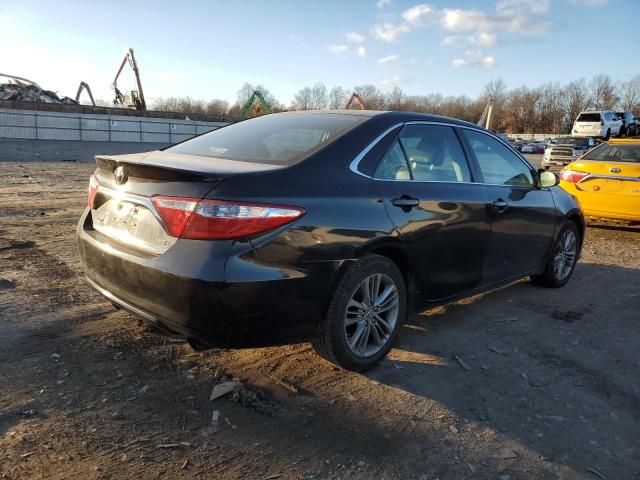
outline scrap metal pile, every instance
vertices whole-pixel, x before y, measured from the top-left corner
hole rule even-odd
[[[79,104],[73,99],[66,96],[61,98],[55,92],[43,89],[36,83],[24,78],[1,74],[0,77],[5,77],[9,78],[9,83],[0,83],[0,100],[7,100],[51,103],[58,104]]]

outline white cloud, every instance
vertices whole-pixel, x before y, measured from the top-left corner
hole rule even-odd
[[[484,48],[490,48],[496,46],[497,42],[496,34],[491,33],[482,32],[477,34],[467,36],[457,35],[452,35],[443,37],[440,43],[441,46],[460,46],[466,44],[473,45]]]
[[[452,35],[454,36],[446,36],[441,40],[440,45],[443,46],[453,46],[458,45],[463,41],[464,41],[463,37],[456,35]]]
[[[376,3],[377,8],[379,9],[383,9],[385,6],[390,4],[391,2],[391,0],[378,0]]]
[[[448,9],[443,9],[441,19],[441,24],[444,29],[448,31],[465,31],[490,32],[505,32],[519,34],[541,34],[547,32],[552,24],[535,17],[521,12],[521,11],[510,13],[500,13],[497,15],[490,15],[478,10]]]
[[[346,45],[337,45],[333,44],[335,45],[328,45],[327,48],[328,49],[330,53],[337,55],[345,54],[349,51],[349,47]]]
[[[580,6],[591,7],[595,7],[602,6],[607,4],[609,0],[570,0],[570,3],[574,5]]]
[[[542,14],[547,12],[549,5],[549,0],[499,0],[496,6],[497,13],[503,15],[512,15],[520,13]]]
[[[424,27],[434,20],[436,13],[434,8],[427,4],[419,4],[406,10],[402,14],[403,22],[396,24],[388,22],[380,24],[375,24],[372,28],[371,32],[374,37],[385,42],[390,43],[396,42],[399,36],[404,33],[407,33],[416,28]]]
[[[455,67],[493,67],[496,62],[494,57],[490,56],[486,56],[486,57],[479,59],[457,58],[452,61],[452,65]]]
[[[410,29],[407,25],[403,24],[398,25],[390,23],[386,23],[382,24],[375,24],[372,29],[371,33],[372,33],[374,37],[387,43],[392,43],[396,42],[398,37],[401,33],[405,33],[410,31]]]
[[[377,62],[379,64],[385,64],[391,62],[392,62],[398,59],[398,55],[394,54],[393,54],[378,59]]]
[[[363,58],[366,57],[366,52],[365,47],[361,46],[358,46],[356,50],[356,55]]]
[[[468,50],[466,51],[465,52],[465,56],[470,57],[481,57],[483,53],[481,50]]]
[[[491,33],[482,32],[475,35],[472,35],[469,39],[470,43],[486,48],[490,48],[495,46],[497,42],[496,35]]]
[[[435,11],[433,7],[427,4],[420,4],[415,6],[408,9],[402,13],[402,17],[409,25],[416,26],[425,25],[432,21],[435,15]]]
[[[393,77],[380,81],[380,85],[384,87],[388,87],[397,85],[401,83],[402,81],[401,77],[397,75],[393,76]]]
[[[350,42],[357,43],[361,43],[365,40],[365,36],[360,34],[356,32],[350,32],[345,36],[347,36],[347,40]]]

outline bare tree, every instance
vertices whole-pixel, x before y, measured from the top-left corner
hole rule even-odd
[[[304,87],[297,92],[294,96],[294,99],[292,103],[292,109],[297,110],[308,110],[312,109],[312,89],[309,87]]]
[[[618,90],[620,94],[620,105],[624,111],[637,112],[640,110],[640,75],[636,75],[629,80],[620,82]]]
[[[591,96],[591,104],[594,109],[610,109],[614,108],[618,100],[613,83],[609,75],[604,74],[600,74],[593,77],[589,84],[589,88]]]
[[[396,85],[390,92],[386,94],[385,102],[387,110],[393,110],[398,111],[406,109],[405,102],[405,95],[403,91]]]
[[[382,92],[375,85],[371,84],[367,84],[355,87],[354,91],[360,95],[363,99],[368,110],[380,110],[384,109],[384,96]]]
[[[326,109],[329,102],[326,86],[320,82],[314,85],[311,90],[311,104],[313,109],[318,110]]]
[[[205,110],[206,115],[217,115],[221,116],[226,115],[229,109],[229,102],[225,100],[219,99],[214,99],[206,103]]]
[[[346,90],[339,86],[337,86],[332,88],[329,94],[329,109],[343,109],[345,106],[349,96]]]
[[[579,113],[587,108],[589,104],[589,93],[588,88],[584,79],[580,79],[569,83],[564,89],[566,115],[565,120],[564,131],[570,130]]]

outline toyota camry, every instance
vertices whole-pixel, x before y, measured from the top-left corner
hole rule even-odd
[[[496,135],[473,124],[437,116],[405,112],[328,111],[272,114],[232,124],[159,151],[138,154],[96,157],[97,167],[89,182],[88,204],[76,229],[83,268],[89,283],[110,301],[171,334],[185,338],[196,350],[222,346],[238,348],[310,341],[321,356],[345,368],[359,371],[375,365],[391,348],[408,313],[479,292],[525,276],[546,287],[562,287],[570,278],[581,250],[585,220],[574,198],[558,187],[555,173],[537,170]]]

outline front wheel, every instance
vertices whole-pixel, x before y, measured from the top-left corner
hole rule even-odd
[[[569,280],[572,275],[580,253],[580,235],[577,225],[572,221],[567,221],[557,238],[551,255],[542,274],[531,276],[531,280],[536,283],[546,287],[557,288],[565,285]]]
[[[348,370],[361,371],[372,367],[382,359],[390,350],[397,336],[406,314],[406,291],[403,277],[397,266],[388,258],[377,255],[370,255],[359,260],[348,266],[335,290],[318,338],[312,345],[318,354],[327,360]]]
[[[611,134],[611,129],[608,129],[606,133],[605,139],[607,142],[610,138]]]

